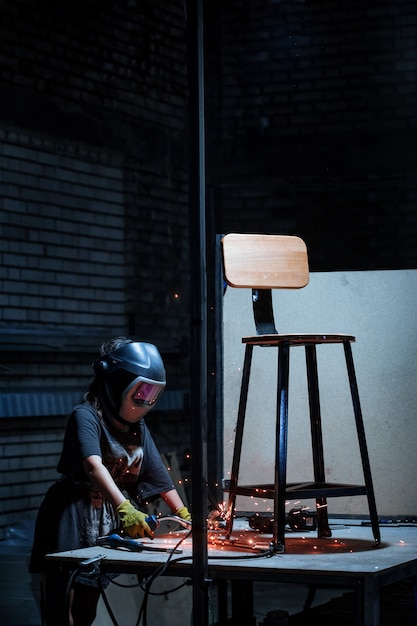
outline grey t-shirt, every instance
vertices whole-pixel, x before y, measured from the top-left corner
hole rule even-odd
[[[87,401],[75,406],[68,419],[61,455],[56,469],[69,480],[84,483],[88,481],[83,465],[83,460],[92,455],[99,456],[120,488],[126,490],[131,498],[141,505],[164,492],[175,488],[143,418],[127,433],[119,432],[103,419],[98,416],[94,408]]]

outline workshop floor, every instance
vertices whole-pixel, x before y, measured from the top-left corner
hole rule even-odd
[[[41,621],[39,612],[31,586],[31,577],[27,570],[28,550],[21,544],[10,545],[10,542],[0,542],[0,625],[5,626],[41,626]]]
[[[303,607],[308,595],[309,588],[297,585],[254,583],[254,610],[256,626],[272,626],[285,624],[270,615],[268,619],[267,614],[276,611],[286,611],[290,616],[288,622],[289,626],[304,626],[306,620],[319,619],[322,626],[351,626],[354,622],[354,599],[352,594],[347,592],[322,589],[317,589],[312,606],[309,611],[303,613]],[[37,588],[33,589],[31,577],[27,571],[27,566],[30,544],[18,537],[10,540],[0,541],[0,625],[5,626],[41,626],[41,619],[36,600]],[[413,581],[407,579],[397,584],[383,588],[381,603],[381,626],[416,626],[417,620]],[[173,626],[189,626],[191,622],[191,587],[184,589],[182,598],[175,608],[175,619],[170,616],[169,623]],[[158,599],[154,613],[154,619],[148,619],[149,626],[153,623],[163,626],[165,619],[161,614],[157,615],[158,610],[162,612],[161,599]],[[100,613],[94,626],[105,626],[113,624],[105,614],[103,605]],[[216,588],[211,591],[215,616],[216,614]],[[120,618],[120,625],[130,626],[130,622],[125,615]],[[136,624],[137,614],[131,620],[132,626]],[[121,595],[121,591],[115,588],[114,594]],[[120,614],[116,603],[116,619]]]

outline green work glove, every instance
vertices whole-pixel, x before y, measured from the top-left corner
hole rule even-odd
[[[116,508],[116,512],[119,516],[123,529],[128,533],[130,537],[135,538],[147,536],[153,539],[153,534],[147,522],[146,521],[147,515],[134,507],[129,500],[125,500]]]
[[[191,523],[191,515],[187,508],[186,506],[182,507],[176,511],[176,515],[187,521],[190,521]]]

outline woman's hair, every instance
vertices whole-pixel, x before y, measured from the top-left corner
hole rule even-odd
[[[99,352],[100,352],[100,356],[104,356],[120,348],[129,343],[132,343],[132,340],[123,336],[119,336],[106,341],[101,344]]]
[[[99,356],[102,357],[122,347],[127,344],[132,342],[132,340],[123,336],[119,336],[103,342],[99,349]],[[98,387],[96,378],[94,377],[83,397],[83,399],[91,404],[96,409],[100,416],[102,415],[102,408],[99,399]]]

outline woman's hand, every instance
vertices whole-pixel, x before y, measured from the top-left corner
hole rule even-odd
[[[135,508],[129,500],[125,500],[116,508],[116,512],[119,516],[123,529],[128,533],[130,537],[135,538],[147,536],[153,539],[153,533],[146,520],[147,519],[147,515]]]

